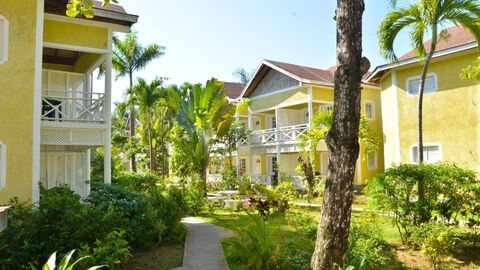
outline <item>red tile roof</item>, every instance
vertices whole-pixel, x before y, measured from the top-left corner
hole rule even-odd
[[[245,85],[240,83],[226,82],[222,82],[224,83],[224,87],[226,94],[228,97],[233,99],[238,98],[241,94],[243,90]]]
[[[446,30],[449,35],[448,39],[443,39],[439,40],[436,46],[436,52],[456,47],[464,45],[475,42],[475,40],[471,33],[466,30],[462,27],[454,26],[447,29]],[[397,59],[400,61],[410,59],[416,57],[415,51],[411,51]],[[428,53],[430,51],[431,41],[432,40],[428,40],[424,45]]]
[[[304,79],[324,82],[333,83],[334,75],[331,71],[325,70],[309,67],[292,64],[281,62],[269,60],[264,60],[292,74]]]

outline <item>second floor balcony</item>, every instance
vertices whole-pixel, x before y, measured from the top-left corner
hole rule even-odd
[[[277,128],[273,128],[262,130],[253,131],[251,135],[251,145],[264,145],[280,143],[297,143],[302,135],[306,132],[309,127],[309,124],[297,124],[299,125],[286,126]]]

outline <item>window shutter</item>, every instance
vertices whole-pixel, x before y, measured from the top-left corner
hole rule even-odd
[[[424,93],[431,93],[436,91],[437,90],[436,88],[435,77],[433,76],[427,76],[425,82]]]
[[[435,92],[437,89],[436,79],[434,75],[432,74],[426,76],[424,88],[424,94],[429,93]],[[420,82],[420,78],[415,78],[417,79],[409,79],[408,82],[407,89],[409,94],[412,95],[418,95],[419,93]]]

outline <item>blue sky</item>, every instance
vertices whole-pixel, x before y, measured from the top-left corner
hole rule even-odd
[[[139,22],[133,26],[139,33],[139,39],[142,44],[156,43],[166,47],[164,56],[153,62],[144,70],[135,74],[149,80],[157,76],[170,78],[166,84],[180,84],[186,81],[194,83],[203,82],[212,77],[227,81],[237,80],[232,74],[235,69],[242,67],[249,71],[256,68],[262,59],[269,59],[325,69],[335,64],[336,25],[333,19],[336,4],[336,0],[159,0],[120,0],[121,5],[130,13],[139,15]],[[363,45],[364,55],[370,59],[372,67],[385,63],[378,51],[377,28],[389,9],[388,0],[365,0],[366,7],[363,25]],[[125,78],[114,82],[113,101],[121,101],[128,83]],[[400,34],[395,47],[398,55],[408,52],[410,48],[407,32]]]

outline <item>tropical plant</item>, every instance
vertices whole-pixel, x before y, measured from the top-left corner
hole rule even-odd
[[[94,8],[94,1],[92,0],[73,0],[66,5],[67,10],[66,11],[66,15],[70,17],[78,17],[82,16],[88,19],[90,19],[94,17],[93,6]],[[103,0],[102,4],[104,7],[108,7],[110,3],[110,1],[118,4],[118,0]]]
[[[133,76],[134,72],[144,69],[148,63],[164,54],[164,47],[154,44],[144,47],[138,42],[137,31],[132,31],[126,35],[123,41],[117,38],[113,38],[114,47],[112,61],[112,67],[117,71],[116,78],[125,76],[129,76],[129,89],[133,88]],[[130,127],[129,125],[130,135],[130,140],[132,140],[135,135],[135,110],[132,104],[129,109]],[[131,156],[131,169],[136,171],[136,163],[134,152]]]
[[[153,111],[159,100],[162,94],[160,87],[162,85],[162,81],[158,79],[153,80],[149,85],[143,78],[139,78],[137,84],[131,88],[127,92],[130,97],[130,103],[139,108],[140,116],[145,124],[146,132],[148,136],[149,156],[150,169],[152,172],[155,171],[155,162],[154,143],[152,135],[152,125]]]
[[[387,60],[398,61],[394,49],[394,42],[400,31],[410,27],[410,35],[413,48],[418,57],[424,61],[420,79],[420,83],[418,91],[418,113],[417,117],[418,149],[418,160],[420,164],[424,161],[423,140],[423,100],[425,81],[429,65],[435,51],[437,44],[440,39],[449,38],[445,31],[441,28],[451,23],[462,26],[470,32],[478,42],[480,39],[480,25],[477,23],[480,16],[480,4],[475,0],[419,0],[414,4],[410,4],[404,8],[396,8],[396,0],[392,1],[395,10],[387,14],[380,26],[378,32],[381,53]],[[426,32],[430,32],[432,37],[430,44],[430,48],[425,48],[424,39]],[[419,183],[419,201],[423,201],[425,189],[423,183]],[[428,218],[425,215],[423,219]]]
[[[334,110],[332,127],[324,138],[330,153],[328,171],[328,176],[325,183],[325,195],[323,199],[322,211],[318,227],[317,240],[311,261],[310,268],[314,270],[321,269],[332,269],[334,264],[343,265],[343,259],[348,247],[348,237],[349,231],[353,189],[353,181],[355,170],[355,164],[358,158],[359,150],[358,142],[360,115],[361,79],[368,70],[370,66],[369,60],[362,56],[362,17],[365,5],[363,0],[338,0],[335,19],[337,23],[337,69],[334,76]]]
[[[186,134],[190,139],[190,146],[193,150],[193,154],[195,167],[200,173],[201,178],[203,182],[203,191],[206,196],[206,174],[214,144],[221,138],[226,135],[234,119],[234,106],[227,101],[222,85],[217,79],[213,78],[204,85],[198,84],[194,85],[190,90],[186,99],[182,101],[179,113],[177,117],[178,124],[185,130]]]
[[[268,225],[264,220],[254,215],[249,214],[249,223],[245,226],[235,226],[232,228],[235,232],[235,236],[224,240],[223,242],[226,246],[226,256],[232,260],[241,264],[246,269],[264,270],[279,269],[288,269],[289,265],[287,259],[281,251],[280,242],[276,239],[274,234],[275,230]]]
[[[75,250],[72,250],[67,254],[63,257],[57,267],[56,262],[56,252],[53,253],[49,258],[47,262],[41,269],[42,270],[70,270],[74,269],[74,266],[78,264],[80,262],[88,258],[89,258],[89,256],[85,256],[78,259],[74,262],[70,264],[70,261]],[[88,270],[93,270],[102,268],[104,265],[100,266],[93,266],[87,269]],[[34,270],[38,270],[38,269],[34,264],[30,263],[31,269]]]
[[[254,74],[254,71],[250,72],[251,73],[247,72],[244,68],[238,68],[233,72],[232,76],[233,75],[239,80],[241,84],[245,84],[244,85],[248,83]]]
[[[228,165],[228,170],[233,171],[233,152],[237,150],[238,143],[249,135],[251,131],[247,131],[245,128],[244,123],[240,121],[235,121],[230,127],[227,133],[222,137],[218,139],[219,143],[225,147],[221,147],[215,150],[217,152],[222,155],[222,156],[226,154],[229,160]]]

